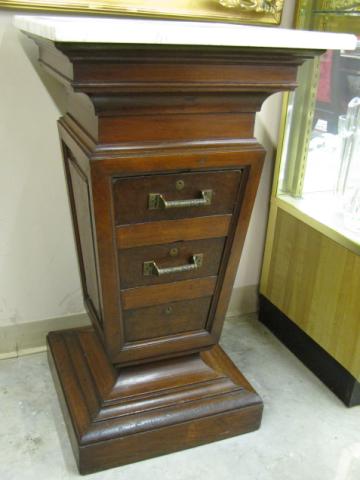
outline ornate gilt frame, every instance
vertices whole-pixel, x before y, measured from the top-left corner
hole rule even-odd
[[[267,24],[280,24],[284,0],[214,0],[210,1],[200,0],[174,0],[170,1],[164,0],[151,1],[147,0],[60,0],[54,1],[42,0],[23,0],[19,1],[7,0],[0,0],[0,8],[63,13],[109,14],[114,15],[146,17],[159,17],[194,20],[222,21],[236,23]]]

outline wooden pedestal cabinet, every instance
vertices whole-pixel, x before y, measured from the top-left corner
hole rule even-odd
[[[59,122],[59,126],[86,307],[92,322],[92,327],[50,333],[48,337],[50,360],[80,472],[87,473],[194,446],[257,429],[261,421],[262,401],[220,347],[218,343],[257,189],[265,152],[253,136],[255,113],[269,94],[295,88],[297,68],[311,53],[303,51],[208,47],[132,46],[117,44],[104,44],[53,42],[33,36],[40,48],[40,63],[68,87],[68,112]]]

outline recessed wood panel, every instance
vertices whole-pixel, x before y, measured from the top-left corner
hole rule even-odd
[[[114,197],[115,221],[117,225],[164,220],[169,220],[232,213],[240,184],[242,170],[224,170],[226,171],[207,172],[181,173],[124,178],[115,180],[113,185]],[[180,201],[201,199],[201,191],[212,191],[211,203],[201,206],[191,206],[172,208],[163,208],[153,209],[149,208],[149,194],[161,194],[166,201]],[[183,182],[182,188],[178,188],[178,182]]]
[[[68,185],[72,207],[76,213],[73,220],[78,252],[82,282],[85,297],[87,302],[90,302],[96,313],[98,320],[101,320],[101,316],[99,292],[94,240],[94,236],[92,224],[91,201],[88,179],[74,159],[69,155],[65,155],[66,168],[69,176],[69,181]]]
[[[193,331],[203,329],[206,323],[212,297],[204,297],[198,299],[175,302],[133,310],[127,310],[124,314],[125,336],[126,342],[137,341],[146,339],[173,335],[187,331]]]
[[[145,285],[150,285],[173,282],[180,280],[203,277],[214,276],[218,274],[222,253],[224,248],[225,238],[213,239],[169,243],[171,244],[149,246],[122,250],[119,255],[119,263],[120,285],[122,289]],[[169,273],[162,275],[145,275],[144,268],[144,262],[154,261],[159,269],[170,268],[192,265],[192,256],[198,254],[202,254],[202,263],[200,267],[189,271],[185,271],[174,273]]]

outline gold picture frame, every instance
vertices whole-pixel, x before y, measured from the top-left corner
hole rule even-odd
[[[18,1],[8,0],[0,0],[0,8],[50,12],[69,13],[104,14],[112,15],[167,18],[171,19],[200,20],[253,24],[271,24],[276,25],[280,23],[284,4],[284,0],[172,0],[106,0],[57,0],[53,1],[25,0]]]

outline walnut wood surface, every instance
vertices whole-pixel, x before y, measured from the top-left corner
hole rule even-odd
[[[250,138],[253,132],[254,114],[244,113],[225,113],[215,114],[211,113],[193,114],[190,123],[188,115],[178,113],[175,115],[162,115],[128,116],[113,118],[105,117],[101,123],[101,128],[99,140],[103,143],[109,143],[113,142],[115,138],[120,142],[129,143],[138,141],[138,133],[140,130],[143,142],[155,142],[172,140],[183,141],[196,140],[206,138],[233,138],[237,135],[243,138]]]
[[[99,340],[91,329],[86,328],[49,334],[49,359],[55,383],[57,387],[74,452],[81,473],[88,473],[199,445],[257,429],[260,423],[263,403],[245,379],[217,345],[207,352],[145,365],[115,369],[108,360]],[[102,364],[101,375],[98,369]]]
[[[140,286],[174,282],[181,280],[212,276],[216,276],[218,273],[225,242],[225,238],[212,238],[212,239],[189,241],[180,241],[167,244],[126,249],[119,252],[119,268],[121,289],[125,289]],[[144,275],[144,262],[154,261],[159,268],[170,268],[190,264],[191,257],[196,254],[202,254],[203,256],[201,267],[190,271],[177,273],[170,273],[159,276],[154,274],[149,276]]]
[[[151,175],[140,177],[120,179],[114,182],[114,197],[115,221],[117,225],[165,220],[172,220],[186,218],[225,214],[231,214],[234,208],[241,177],[241,170],[237,171],[225,171],[169,174],[165,175]],[[203,206],[150,210],[148,204],[149,193],[160,193],[167,201],[198,199],[202,190],[212,190],[211,204]],[[176,187],[178,181],[184,181],[184,186],[180,191]]]
[[[90,328],[49,335],[50,359],[80,471],[85,473],[143,459],[252,430],[260,425],[262,403],[252,388],[217,345],[236,274],[260,178],[265,152],[253,137],[255,115],[264,100],[274,92],[295,89],[298,66],[315,53],[301,50],[278,50],[214,47],[174,47],[55,43],[34,37],[39,46],[41,64],[68,88],[68,112],[59,122],[86,307],[97,333]],[[163,283],[158,279],[144,280],[140,272],[142,262],[151,259],[167,266],[182,261],[199,245],[205,253],[205,266],[192,277],[176,274]],[[164,210],[148,210],[148,193],[160,193],[168,200],[198,198],[203,189],[213,189],[212,205]],[[167,252],[176,245],[180,250],[179,258],[170,260]],[[184,180],[184,189],[176,189],[176,180]]]
[[[64,155],[65,171],[68,179],[69,185],[70,202],[73,214],[74,229],[78,234],[77,240],[80,253],[79,259],[83,290],[86,299],[89,306],[94,309],[98,318],[101,318],[99,284],[96,265],[96,257],[94,239],[94,230],[92,222],[91,202],[89,181],[87,176],[73,158],[65,145],[63,146]]]
[[[139,247],[143,246],[164,244],[172,242],[224,237],[227,236],[231,219],[231,215],[216,215],[208,217],[191,218],[152,222],[122,226],[116,228],[116,235],[117,247],[125,249],[131,247]]]
[[[216,284],[217,276],[208,277],[190,280],[184,280],[171,283],[133,288],[123,290],[121,293],[122,302],[124,310],[166,303],[170,301],[176,301],[197,298],[210,295],[213,293]]]
[[[125,338],[127,342],[144,340],[151,338],[162,337],[177,334],[186,331],[194,331],[204,329],[207,320],[212,297],[203,297],[198,299],[175,302],[171,302],[166,304],[132,310],[124,311]]]

